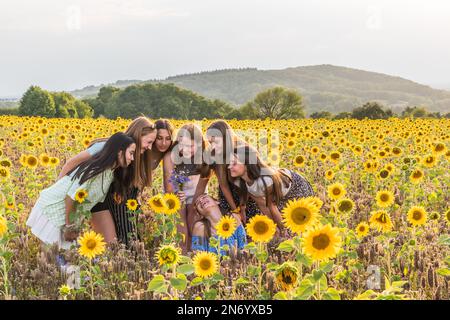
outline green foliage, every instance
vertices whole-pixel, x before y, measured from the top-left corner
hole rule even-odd
[[[20,102],[19,109],[19,114],[26,116],[33,116],[54,117],[56,114],[55,102],[52,96],[49,92],[44,90],[39,87],[35,86],[31,86],[25,93],[22,98]]]
[[[370,119],[388,119],[388,118],[393,116],[393,112],[389,109],[385,110],[382,105],[376,102],[368,102],[361,107],[355,108],[352,112],[352,118],[361,119],[367,118]]]

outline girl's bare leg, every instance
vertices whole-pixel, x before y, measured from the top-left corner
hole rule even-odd
[[[94,231],[100,234],[104,237],[106,243],[117,242],[117,236],[114,221],[111,214],[109,210],[104,210],[97,212],[93,213],[91,219],[91,224]]]

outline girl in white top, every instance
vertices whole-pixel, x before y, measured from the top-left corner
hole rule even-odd
[[[95,204],[104,200],[111,184],[115,177],[115,187],[120,192],[124,192],[124,187],[127,174],[124,169],[125,176],[115,176],[115,168],[127,168],[133,160],[136,146],[134,139],[119,131],[110,137],[100,153],[76,167],[54,184],[42,191],[27,221],[27,225],[40,240],[48,244],[57,244],[62,248],[66,249],[70,247],[78,236],[78,227],[72,224],[70,214],[76,211],[76,196],[79,191],[87,193],[86,201],[83,205],[83,210],[90,210]]]
[[[306,179],[296,172],[285,169],[274,169],[263,162],[260,158],[256,150],[248,145],[243,145],[236,147],[229,166],[230,176],[234,179],[233,183],[241,190],[241,201],[245,203],[249,196],[256,202],[261,212],[273,219],[281,230],[283,227],[281,212],[289,200],[315,195],[312,187]]]

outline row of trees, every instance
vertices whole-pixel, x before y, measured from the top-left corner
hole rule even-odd
[[[443,115],[439,112],[428,112],[426,108],[417,106],[413,107],[407,107],[403,110],[401,114],[396,114],[390,109],[376,102],[368,102],[362,106],[354,109],[350,112],[342,112],[335,115],[327,111],[314,112],[310,116],[310,118],[318,119],[322,118],[325,119],[336,120],[341,119],[352,118],[361,120],[366,118],[371,119],[387,119],[391,117],[414,118],[450,118],[450,112]]]
[[[25,93],[20,101],[18,111],[18,115],[31,116],[58,117],[59,118],[84,118],[93,116],[93,111],[89,104],[86,103],[77,99],[67,92],[49,92],[37,86],[31,86]]]
[[[90,98],[80,101],[70,94],[65,92],[49,92],[36,86],[30,87],[21,99],[18,111],[19,115],[71,118],[98,117],[102,116],[113,119],[119,117],[132,119],[142,114],[148,115],[153,118],[198,119],[208,118],[241,119],[257,119],[261,118],[282,119],[296,119],[305,118],[303,98],[297,91],[279,87],[275,87],[261,92],[252,100],[237,108],[232,107],[227,103],[217,99],[212,100],[171,84],[155,83],[157,84],[132,85],[122,89],[110,86],[102,87],[95,98]],[[392,117],[431,117],[435,118],[450,117],[450,112],[443,116],[439,112],[433,113],[428,112],[425,107],[408,107],[399,115],[395,114],[392,110],[376,102],[369,102],[349,112],[342,112],[334,115],[328,111],[313,112],[310,116],[311,118],[340,119],[352,118],[357,119],[386,119]]]

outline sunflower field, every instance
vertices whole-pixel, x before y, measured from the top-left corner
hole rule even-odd
[[[93,139],[108,136],[118,131],[125,131],[131,119],[51,119],[32,117],[0,116],[0,299],[271,299],[317,300],[322,299],[449,299],[450,261],[450,119],[328,120],[229,120],[229,124],[241,137],[257,148],[271,166],[293,169],[306,177],[314,188],[315,196],[290,201],[282,212],[287,231],[279,235],[272,220],[260,214],[248,221],[246,227],[248,242],[244,250],[232,253],[230,248],[218,248],[217,253],[196,252],[183,255],[178,245],[181,237],[176,231],[179,215],[180,203],[176,196],[162,194],[162,174],[159,168],[155,174],[152,188],[147,188],[141,198],[129,200],[127,205],[140,240],[132,243],[129,248],[119,244],[106,245],[101,236],[90,231],[88,224],[78,241],[78,247],[60,252],[76,271],[61,270],[56,261],[58,248],[43,245],[26,227],[25,222],[41,190],[54,183],[65,161],[86,148]],[[218,234],[226,239],[236,227],[233,221],[225,218],[217,226]],[[217,181],[212,177],[208,193],[217,197]],[[198,122],[205,131],[212,120]],[[172,121],[177,129],[188,121]],[[79,194],[80,199],[89,198],[89,194]],[[220,254],[229,249],[230,254]]]

